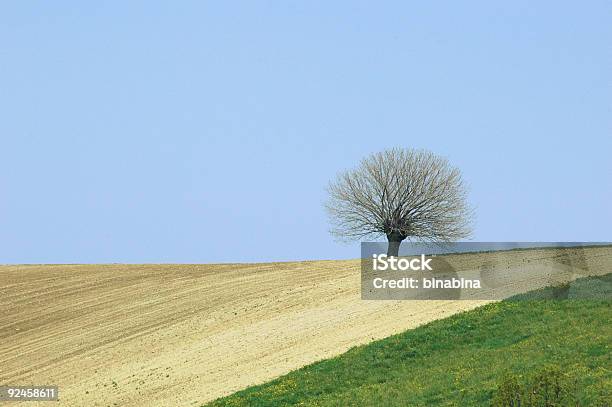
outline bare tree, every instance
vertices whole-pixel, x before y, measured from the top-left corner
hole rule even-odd
[[[391,149],[370,156],[362,160],[358,167],[340,174],[328,187],[329,197],[326,207],[333,226],[331,232],[338,237],[347,240],[358,240],[368,237],[386,236],[388,241],[388,256],[397,256],[401,242],[406,239],[415,241],[448,242],[467,237],[471,234],[472,211],[466,202],[467,192],[458,169],[450,165],[446,159],[424,150],[400,149]]]

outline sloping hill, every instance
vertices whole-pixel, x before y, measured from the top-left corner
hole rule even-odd
[[[356,345],[367,343],[485,303],[480,301],[361,301],[360,296],[359,261],[317,261],[309,262],[221,265],[53,265],[0,267],[0,375],[0,382],[10,384],[57,384],[60,388],[60,405],[112,406],[149,405],[196,405],[273,378],[315,361],[337,355]],[[505,260],[509,268],[530,261],[547,261],[558,255],[546,250],[531,250],[523,252],[509,252]],[[595,247],[597,261],[590,269],[598,273],[612,258],[612,249]],[[483,262],[484,253],[459,255],[465,267]]]
[[[610,351],[612,344],[612,273],[605,276],[582,278],[573,283],[569,292],[570,301],[549,301],[552,288],[530,292],[525,301],[501,301],[444,319],[353,349],[337,357],[313,364],[265,384],[252,387],[211,403],[209,407],[236,406],[417,406],[506,406],[513,405],[544,406],[612,406],[612,357]],[[500,386],[513,391],[499,391]]]

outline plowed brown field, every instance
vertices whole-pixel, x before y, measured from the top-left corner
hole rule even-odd
[[[356,345],[365,343],[486,303],[481,301],[364,301],[360,299],[359,260],[252,264],[214,265],[38,265],[0,266],[0,384],[23,385],[60,385],[60,406],[182,406],[197,405],[256,383],[260,383],[317,360],[337,355]],[[503,260],[510,269],[525,264],[560,264],[557,252],[549,250],[508,251]],[[590,274],[609,272],[612,247],[588,249]],[[487,253],[456,256],[465,268],[476,267]],[[516,292],[527,290],[519,282],[512,283]],[[22,403],[31,406],[38,403]]]

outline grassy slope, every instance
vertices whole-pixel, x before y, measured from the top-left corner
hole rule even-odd
[[[259,386],[255,386],[210,403],[210,406],[278,406],[291,404],[312,405],[420,405],[488,405],[501,377],[506,373],[527,374],[545,365],[555,365],[572,374],[578,381],[582,402],[587,405],[612,391],[611,351],[612,341],[612,302],[608,300],[579,299],[584,292],[595,289],[599,295],[609,299],[612,293],[612,274],[603,278],[582,280],[571,287],[570,300],[558,301],[532,298],[546,297],[547,291],[528,294],[529,301],[506,301],[492,304],[420,327],[364,346],[357,347],[338,357],[316,363]]]

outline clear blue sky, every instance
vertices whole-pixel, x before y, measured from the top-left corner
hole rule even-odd
[[[323,204],[327,182],[339,171],[356,164],[363,156],[392,146],[426,148],[445,156],[463,170],[477,214],[475,241],[612,241],[612,4],[608,1],[419,2],[294,1],[202,2],[71,2],[13,1],[0,4],[0,263],[111,262],[226,262],[359,257],[359,246],[336,243],[329,234]]]

